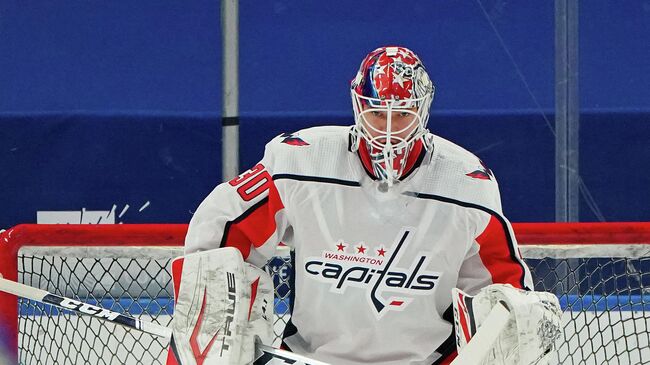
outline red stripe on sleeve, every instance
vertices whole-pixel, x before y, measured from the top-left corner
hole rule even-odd
[[[491,216],[490,220],[486,228],[480,236],[476,240],[480,247],[479,254],[481,260],[491,275],[493,283],[497,283],[510,284],[517,288],[522,288],[522,278],[524,274],[523,268],[521,264],[516,258],[512,256],[510,244],[506,236],[502,222],[498,220],[495,216]]]
[[[239,249],[244,259],[246,259],[250,253],[251,245],[255,247],[259,247],[270,238],[277,228],[275,217],[276,213],[284,208],[275,184],[272,181],[269,188],[269,195],[256,204],[235,220],[227,223],[222,242],[221,247],[235,247]]]

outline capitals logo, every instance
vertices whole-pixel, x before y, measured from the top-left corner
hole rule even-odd
[[[321,257],[307,257],[304,269],[307,276],[320,282],[330,285],[330,292],[342,294],[350,287],[364,289],[367,293],[366,298],[378,319],[382,317],[389,311],[402,311],[413,301],[415,295],[430,295],[439,282],[442,273],[426,270],[431,257],[423,253],[418,254],[415,260],[405,268],[401,258],[402,248],[408,244],[414,234],[415,228],[408,227],[401,230],[390,249],[378,248],[376,256],[364,255],[368,249],[362,241],[354,249],[352,254],[340,253],[347,247],[341,240],[336,246],[338,251],[325,251]]]

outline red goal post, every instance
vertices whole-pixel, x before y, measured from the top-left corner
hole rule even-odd
[[[647,325],[650,321],[650,223],[513,223],[522,254],[531,268],[537,289],[553,292],[559,297],[565,311],[565,337],[558,343],[560,363],[606,362],[623,357],[623,363],[639,362],[650,357]],[[6,278],[52,290],[62,280],[66,282],[66,290],[82,289],[87,292],[81,299],[93,298],[100,304],[115,306],[114,310],[124,307],[134,315],[143,314],[153,307],[160,311],[160,304],[133,305],[133,301],[142,299],[142,295],[132,295],[127,303],[92,292],[116,289],[109,284],[98,288],[85,281],[95,279],[95,274],[76,278],[78,269],[107,270],[105,281],[122,280],[115,271],[128,273],[126,281],[139,282],[145,286],[165,275],[166,254],[155,258],[163,260],[154,265],[155,272],[145,263],[155,250],[171,248],[174,255],[179,255],[187,228],[185,224],[58,225],[25,224],[0,233],[0,272]],[[18,323],[31,320],[29,316],[52,317],[60,313],[29,303],[19,302],[11,295],[0,293],[0,331],[8,332],[7,344],[12,351],[24,350],[35,352],[34,346],[41,346],[35,335],[23,334],[27,325]],[[124,262],[117,261],[116,252],[132,250],[137,258]],[[142,362],[142,353],[125,355],[115,353],[117,361],[129,364],[134,356]],[[153,288],[143,289],[147,296],[160,294],[164,283]],[[38,327],[40,331],[48,331],[50,324],[34,324],[30,322],[29,327]],[[38,278],[28,272],[37,266],[43,271]],[[72,276],[77,286],[72,286],[64,279],[67,275]],[[146,354],[153,364],[158,360],[157,354]],[[69,254],[75,258],[49,259],[55,256],[65,256]],[[79,263],[86,254],[92,258],[86,263]],[[110,348],[117,346],[108,340],[104,345]],[[96,351],[94,342],[86,351]],[[283,300],[286,289],[278,291]],[[143,279],[138,281],[138,271],[143,273]],[[55,284],[48,275],[58,277]],[[48,259],[32,260],[42,255]],[[279,276],[277,267],[270,270]],[[615,313],[601,316],[602,311]],[[156,344],[163,352],[164,344]],[[89,362],[93,360],[84,357],[82,361]],[[152,351],[152,344],[144,352]],[[39,352],[55,351],[50,348]],[[59,272],[62,266],[70,267]],[[96,248],[99,253],[89,253]],[[30,363],[46,363],[39,360]],[[107,356],[99,353],[97,357]]]

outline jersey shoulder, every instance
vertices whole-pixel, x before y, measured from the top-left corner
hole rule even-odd
[[[270,141],[266,146],[264,159],[271,168],[274,175],[281,174],[288,174],[345,179],[351,179],[348,159],[350,154],[348,150],[350,126],[319,126],[288,133],[282,133]]]
[[[479,158],[471,152],[456,144],[441,137],[431,134],[433,145],[433,151],[430,162],[424,166],[424,193],[427,193],[466,203],[478,205],[500,212],[501,208],[498,184],[495,176],[491,169]]]
[[[431,135],[433,140],[434,150],[433,158],[445,168],[455,167],[460,168],[471,168],[475,167],[477,163],[483,167],[483,164],[479,157],[466,149],[454,143],[439,136]],[[492,176],[486,176],[485,179],[490,180],[494,180],[488,178]],[[487,168],[486,173],[491,173]]]

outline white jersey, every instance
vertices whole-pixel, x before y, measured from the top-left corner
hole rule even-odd
[[[349,127],[317,127],[279,136],[268,143],[262,161],[239,177],[218,186],[202,203],[191,221],[186,241],[186,253],[232,245],[240,249],[247,261],[262,266],[275,252],[280,241],[294,249],[295,271],[291,320],[285,332],[285,343],[294,352],[334,364],[430,364],[438,362],[455,350],[452,325],[451,289],[457,287],[471,295],[490,283],[505,283],[532,289],[530,273],[520,256],[510,224],[502,214],[498,186],[492,172],[473,154],[442,138],[428,134],[434,146],[432,151],[422,151],[414,172],[387,191],[367,172],[356,153],[350,151]]]

